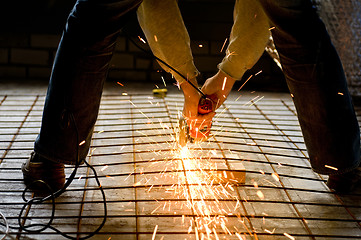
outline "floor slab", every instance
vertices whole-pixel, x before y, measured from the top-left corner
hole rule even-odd
[[[156,239],[243,239],[361,239],[361,191],[340,197],[329,190],[324,182],[328,177],[312,172],[292,100],[288,94],[256,92],[232,92],[225,105],[218,110],[212,129],[212,137],[206,142],[187,145],[189,152],[183,153],[176,143],[177,121],[182,109],[183,100],[181,92],[173,86],[168,86],[169,91],[165,98],[158,98],[152,95],[152,85],[125,85],[121,87],[117,84],[107,83],[105,88],[87,162],[94,166],[107,200],[107,220],[99,232],[90,239],[127,239],[131,240]],[[22,181],[21,165],[29,156],[40,128],[42,111],[46,92],[46,84],[32,84],[0,83],[0,211],[6,220],[0,219],[1,224],[9,223],[11,227],[7,239],[66,239],[51,228],[38,232],[18,231],[18,217],[23,207],[22,219],[24,224],[46,224],[50,219],[53,206],[50,202],[25,206],[21,197],[25,186]],[[83,237],[93,232],[101,225],[104,218],[104,204],[101,192],[91,169],[84,165],[79,168],[73,181],[65,193],[55,200],[55,214],[51,226],[72,237]],[[245,181],[217,181],[216,168],[225,171],[239,171],[245,174]],[[74,169],[68,165],[66,171],[68,177]],[[26,192],[26,199],[32,198],[31,192]],[[0,224],[0,231],[5,232],[5,226]],[[357,108],[357,114],[361,117],[361,109]]]

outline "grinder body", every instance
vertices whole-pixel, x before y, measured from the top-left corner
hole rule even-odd
[[[179,120],[179,135],[178,139],[179,143],[182,147],[185,146],[188,141],[191,142],[197,142],[206,140],[209,136],[211,128],[212,122],[208,123],[198,123],[197,125],[194,123],[190,123],[190,126],[188,126],[187,122],[182,116]],[[198,106],[198,114],[203,115],[211,112],[214,111],[214,106],[213,102],[211,98],[207,96],[203,96],[199,101]]]

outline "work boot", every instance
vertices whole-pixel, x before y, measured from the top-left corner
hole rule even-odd
[[[346,173],[337,175],[329,175],[329,177],[327,181],[327,186],[331,189],[335,191],[337,193],[342,193],[340,194],[348,193],[354,190],[357,186],[361,184],[361,179],[360,170],[356,168],[356,169]]]
[[[41,157],[33,151],[30,157],[27,161],[22,164],[22,169],[24,180],[25,185],[34,191],[38,191],[42,192],[49,193],[50,190],[42,181],[46,183],[51,189],[53,193],[64,187],[65,181],[64,164],[52,162],[46,159]]]

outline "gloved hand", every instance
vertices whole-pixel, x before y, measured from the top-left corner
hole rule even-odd
[[[192,129],[196,128],[201,129],[205,127],[205,126],[209,126],[210,128],[212,118],[214,117],[215,113],[216,112],[211,112],[207,114],[199,114],[198,109],[198,105],[202,95],[187,82],[184,81],[181,85],[181,89],[182,89],[184,95],[184,99],[183,116],[186,120],[187,121],[187,125]],[[198,87],[198,85],[196,79],[190,79],[190,80],[194,85]]]
[[[205,95],[210,96],[210,97],[213,101],[215,106],[214,109],[215,110],[219,108],[227,98],[236,80],[225,73],[219,70],[215,75],[207,79],[204,84],[201,90]]]

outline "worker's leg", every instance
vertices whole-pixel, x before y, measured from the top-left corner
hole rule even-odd
[[[41,156],[52,161],[68,164],[75,164],[77,158],[76,154],[79,147],[79,160],[85,159],[89,149],[92,132],[97,117],[103,85],[106,76],[118,33],[123,26],[130,13],[135,11],[141,0],[78,0],[69,16],[56,56],[45,103],[41,131],[35,143],[35,152]],[[86,142],[79,146],[82,141]]]
[[[360,135],[359,128],[347,86],[345,77],[341,63],[323,24],[312,7],[310,1],[306,0],[280,1],[282,0],[260,0],[263,7],[272,24],[275,28],[272,32],[276,47],[279,53],[284,73],[297,110],[299,120],[313,169],[319,173],[332,175],[348,172],[357,167],[360,160]],[[338,171],[332,169],[337,167]]]

